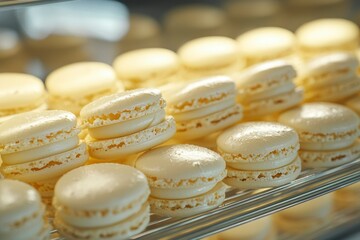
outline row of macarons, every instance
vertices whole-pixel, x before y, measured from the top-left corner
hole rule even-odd
[[[86,105],[80,112],[82,126],[88,130],[88,135],[85,139],[86,144],[78,139],[80,130],[77,126],[77,119],[72,113],[60,110],[39,111],[20,114],[0,124],[0,152],[2,160],[1,172],[7,177],[28,182],[38,188],[47,204],[55,207],[55,225],[63,235],[69,238],[80,239],[114,230],[114,225],[124,224],[132,229],[145,229],[149,216],[148,202],[153,212],[165,216],[180,217],[192,215],[217,207],[224,201],[226,187],[223,182],[229,185],[245,189],[272,187],[289,183],[298,177],[303,167],[334,167],[351,161],[359,157],[358,131],[359,119],[357,114],[344,106],[328,103],[308,103],[280,114],[278,118],[279,122],[245,122],[229,127],[240,120],[237,116],[230,122],[222,115],[230,105],[237,106],[234,97],[218,90],[234,88],[234,82],[217,77],[188,84],[186,89],[195,94],[191,95],[174,105],[174,115],[178,114],[183,118],[189,115],[193,117],[190,126],[194,127],[193,138],[200,138],[226,128],[216,139],[217,152],[196,145],[180,144],[175,140],[175,144],[152,148],[170,140],[176,132],[176,125],[172,116],[166,116],[164,109],[166,103],[158,89],[140,89],[118,93],[100,98]],[[134,168],[119,164],[95,164],[82,167],[88,160],[88,151],[95,162],[124,161],[129,155],[144,152],[139,156],[135,155],[135,161],[130,163]],[[213,111],[222,118],[214,119],[209,117]],[[105,210],[108,202],[112,202],[111,209]],[[217,84],[225,84],[225,88],[219,88]],[[180,139],[184,139],[184,133],[180,131]],[[180,95],[172,94],[180,100]],[[124,212],[118,209],[130,209]],[[204,91],[209,95],[202,95]]]
[[[68,65],[56,70],[49,75],[45,81],[47,92],[40,79],[30,75],[15,73],[0,73],[0,117],[1,122],[21,112],[51,109],[60,109],[72,112],[78,116],[82,108],[87,104],[103,96],[124,91],[123,81],[135,82],[139,80],[147,84],[140,84],[146,87],[158,87],[162,92],[167,102],[177,104],[173,92],[193,91],[188,88],[199,88],[203,86],[187,87],[188,84],[196,85],[197,80],[210,77],[195,78],[187,81],[177,81],[177,78],[167,78],[168,69],[164,66],[170,62],[163,57],[160,49],[143,49],[128,54],[140,54],[135,57],[136,61],[131,61],[126,57],[120,56],[115,66],[115,70],[109,65],[98,62],[82,62]],[[294,65],[284,60],[276,60],[268,61],[254,65],[242,71],[223,73],[235,83],[235,89],[227,89],[228,93],[236,98],[237,102],[242,105],[245,119],[258,119],[292,107],[302,102],[322,101],[341,102],[356,94],[360,89],[360,82],[357,72],[360,63],[353,54],[346,52],[336,52],[316,57],[302,66],[302,70],[296,71]],[[225,91],[223,86],[206,87],[208,92],[210,87],[215,91]],[[131,71],[136,75],[120,73],[122,71]],[[161,79],[155,82],[150,79],[154,77]],[[144,74],[142,78],[136,74]],[[141,64],[133,64],[137,61]],[[192,93],[179,94],[187,95]]]

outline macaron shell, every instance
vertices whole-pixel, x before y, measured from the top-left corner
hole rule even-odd
[[[85,143],[80,143],[77,147],[66,152],[61,153],[27,163],[17,164],[8,166],[4,165],[1,170],[5,177],[10,178],[16,179],[27,182],[32,182],[41,181],[61,175],[65,173],[70,170],[83,165],[88,159],[88,155]]]
[[[19,73],[0,73],[0,111],[7,109],[30,107],[36,108],[39,104],[39,102],[44,102],[45,98],[45,90],[44,85],[41,80],[33,76],[25,74]]]
[[[194,215],[211,210],[221,205],[225,198],[225,194],[226,186],[221,181],[210,191],[202,195],[191,198],[185,199],[161,199],[150,197],[149,200],[152,212],[162,216],[181,218],[190,216]]]
[[[2,117],[0,117],[0,124],[16,116],[25,112],[35,112],[44,111],[48,109],[48,104],[46,103],[42,103],[41,105],[37,106],[32,106],[29,108],[22,108],[20,113],[16,110],[11,110],[11,114],[9,115],[8,116],[9,111],[7,110],[5,114],[0,109],[0,116],[4,116]]]
[[[313,168],[332,167],[340,166],[356,159],[360,156],[360,143],[358,139],[353,145],[347,148],[337,150],[319,151],[315,151],[303,150],[299,151],[299,155],[303,163],[303,167],[309,168]]]
[[[95,239],[104,240],[108,240],[127,239],[130,237],[143,231],[149,223],[150,217],[149,206],[145,205],[139,212],[132,216],[122,221],[109,226],[104,227],[92,228],[79,228],[71,226],[62,221],[59,217],[55,217],[54,224],[55,226],[61,234],[61,235],[66,237],[66,239],[77,240]]]
[[[198,139],[206,136],[228,127],[240,121],[243,117],[242,106],[238,104],[214,113],[201,118],[183,122],[177,122],[177,132],[174,138],[181,140],[181,141],[188,140]]]
[[[224,183],[230,186],[237,187],[243,189],[252,189],[272,187],[283,185],[289,183],[294,180],[298,177],[301,171],[301,160],[298,156],[293,162],[285,166],[275,169],[252,171],[239,170],[231,168],[227,168],[228,173],[227,178],[224,179]]]

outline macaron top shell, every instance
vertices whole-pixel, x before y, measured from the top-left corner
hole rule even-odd
[[[131,51],[123,54],[116,58],[113,65],[117,72],[119,79],[123,78],[136,81],[145,81],[152,78],[158,74],[173,74],[178,70],[179,66],[179,61],[177,55],[172,51],[167,49],[159,48],[145,48]]]
[[[250,158],[255,157],[259,155],[263,156],[269,154],[274,151],[279,151],[284,148],[295,147],[298,145],[299,139],[297,134],[294,129],[278,123],[272,122],[249,122],[245,123],[239,124],[228,129],[221,133],[217,139],[217,145],[220,150],[227,153],[240,154],[245,158],[246,156]]]
[[[359,119],[356,113],[346,107],[337,104],[318,102],[320,103],[308,103],[296,108],[289,110],[285,112],[280,115],[278,121],[294,128],[298,131],[299,134],[304,133],[311,133],[330,134],[342,132],[352,131],[356,131],[358,127],[359,123]]]
[[[70,112],[59,110],[49,110],[45,111],[24,113],[17,115],[0,125],[0,149],[2,153],[7,153],[19,151],[46,144],[48,142],[56,141],[57,137],[63,134],[77,135],[81,130],[75,131],[77,123],[76,116]]]
[[[171,89],[167,94],[164,90],[164,97],[166,98],[168,106],[169,113],[177,112],[190,111],[201,107],[210,105],[218,102],[236,94],[235,84],[230,77],[224,76],[217,76],[208,78],[198,81],[190,83],[185,83],[181,86],[177,86],[176,89]]]
[[[60,178],[55,187],[56,205],[63,206],[76,210],[98,210],[117,207],[118,208],[126,207],[131,204],[149,195],[150,191],[148,185],[146,177],[139,171],[134,168],[125,165],[110,163],[102,163],[83,166],[75,169],[67,173]]]
[[[293,50],[295,42],[295,37],[293,33],[286,29],[277,27],[265,27],[261,28],[257,28],[244,33],[237,38],[240,53],[248,57],[257,57],[257,58],[276,55],[280,56],[286,54],[290,54]]]
[[[348,20],[342,19],[331,18],[327,19],[320,19],[316,20],[306,23],[298,28],[296,32],[297,40],[300,46],[311,48],[323,48],[340,46],[345,45],[349,43],[349,41],[358,41],[359,33],[358,26],[354,23]]]
[[[106,64],[98,62],[80,62],[64,66],[54,71],[47,77],[46,82],[46,86],[50,94],[68,97],[71,98],[80,98],[89,95],[104,91],[117,87],[119,87],[121,82],[117,80],[116,74],[112,67]]]
[[[355,75],[357,67],[359,66],[359,62],[355,55],[348,53],[343,52],[339,52],[337,53],[327,54],[314,58],[308,62],[307,66],[306,67],[306,75],[319,75],[324,74],[335,71],[344,70],[344,72],[353,72]]]
[[[143,172],[147,177],[151,177],[175,180],[198,178],[205,177],[212,177],[220,175],[225,171],[225,162],[220,155],[206,148],[187,144],[180,144],[178,145],[173,145],[165,146],[153,149],[141,155],[137,160],[135,164],[136,168]]]
[[[192,40],[184,44],[178,51],[179,57],[182,64],[186,67],[194,69],[200,69],[214,67],[224,67],[230,64],[232,64],[238,60],[238,51],[236,41],[232,39],[225,37],[211,36],[213,37],[205,37]]]
[[[4,109],[17,108],[27,106],[33,104],[38,101],[45,97],[45,90],[44,85],[41,80],[33,76],[25,74],[17,73],[0,73],[0,110]]]
[[[30,216],[40,210],[41,206],[41,199],[39,193],[31,186],[25,183],[16,180],[4,179],[0,181],[0,230],[4,227],[10,223],[14,221],[19,221],[25,217]]]
[[[165,107],[165,102],[162,97],[161,92],[157,89],[145,88],[143,89],[139,89],[118,93],[100,98],[84,106],[80,113],[83,126],[88,127],[97,127],[107,125],[132,119],[156,112]]]

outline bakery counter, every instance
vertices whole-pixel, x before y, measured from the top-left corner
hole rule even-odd
[[[300,177],[291,183],[280,187],[254,190],[246,190],[244,191],[233,188],[228,189],[226,195],[226,199],[222,205],[218,208],[195,216],[181,219],[167,218],[152,215],[151,222],[145,231],[131,239],[201,239],[214,234],[274,213],[298,204],[302,203],[360,181],[360,159],[331,169],[322,169],[306,170],[302,172]],[[313,230],[299,235],[290,236],[285,234],[279,234],[280,239],[331,239],[348,231],[359,225],[360,211],[352,209],[336,210],[331,216],[331,220],[320,229]],[[62,240],[64,239],[54,237],[53,240]],[[53,234],[56,235],[56,229]]]

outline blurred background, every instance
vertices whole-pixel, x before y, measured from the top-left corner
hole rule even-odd
[[[50,71],[67,64],[80,61],[99,61],[111,63],[117,55],[130,50],[147,47],[164,47],[176,51],[179,46],[188,40],[204,36],[215,35],[235,37],[248,30],[256,27],[271,26],[280,26],[294,31],[302,23],[318,18],[335,17],[347,18],[360,24],[360,1],[350,0],[225,0],[184,1],[140,0],[113,1],[107,0],[91,0],[49,1],[32,1],[49,4],[30,4],[9,6],[9,3],[30,1],[0,1],[0,56],[0,72],[28,72],[43,79]]]

